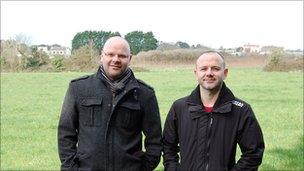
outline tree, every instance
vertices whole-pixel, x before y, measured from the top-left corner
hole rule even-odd
[[[176,41],[176,46],[177,46],[181,48],[190,48],[189,44],[185,43],[187,42],[178,41],[177,43]]]
[[[157,50],[169,50],[178,49],[180,48],[173,43],[163,42],[159,42],[159,44],[157,48]]]
[[[22,33],[19,33],[15,35],[14,40],[19,44],[25,44],[29,46],[31,43],[31,38],[28,36]]]
[[[1,53],[2,63],[3,61],[1,68],[10,70],[15,71],[19,70],[21,65],[21,55],[18,43],[14,40],[4,40],[2,41],[1,42]],[[21,51],[24,52],[24,55],[28,55],[31,53],[26,50],[27,51]]]
[[[154,36],[152,32],[149,32],[145,33],[141,31],[135,31],[128,33],[125,35],[125,39],[129,42],[131,50],[131,53],[134,55],[138,54],[140,51],[144,51],[153,50],[157,48],[157,45],[158,41]]]
[[[282,66],[282,62],[283,54],[284,53],[282,49],[278,49],[276,50],[271,54],[270,59],[270,60],[264,68],[265,71],[280,71]]]
[[[245,49],[242,47],[237,47],[236,50],[236,52],[241,52]]]
[[[208,47],[200,44],[197,44],[195,48],[198,49],[210,50],[211,48]]]
[[[80,32],[75,35],[72,41],[72,51],[74,51],[85,45],[92,44],[94,45],[94,49],[99,50],[103,47],[104,44],[107,39],[114,36],[120,36],[120,33],[118,32],[114,32],[108,31],[110,32],[102,31],[83,31],[85,32]]]
[[[37,49],[38,48],[34,46],[31,50],[32,50],[32,53],[29,55],[28,56],[22,55],[22,60],[23,68],[25,69],[29,68],[34,69],[36,69],[41,66],[49,63],[49,59],[48,55],[44,52]]]
[[[100,55],[99,57],[97,49],[92,48],[92,44],[87,44],[74,51],[70,58],[67,59],[64,63],[64,68],[68,69],[69,70],[84,71],[88,71],[94,69],[98,66],[98,62],[100,59]]]

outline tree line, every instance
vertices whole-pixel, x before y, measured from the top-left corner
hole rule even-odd
[[[72,51],[74,51],[86,45],[91,44],[95,49],[100,50],[103,46],[106,40],[111,37],[116,36],[120,36],[122,35],[118,32],[104,31],[83,31],[85,32],[80,32],[75,35],[72,41]],[[129,42],[130,46],[131,52],[134,55],[138,54],[141,51],[147,51],[156,49],[158,45],[158,41],[154,36],[152,32],[147,32],[145,33],[141,31],[135,31],[128,33],[123,37]]]
[[[133,31],[128,33],[123,37],[129,42],[130,46],[131,52],[133,55],[137,55],[139,52],[144,51],[154,50],[156,49],[163,50],[183,48],[208,48],[204,46],[199,44],[190,46],[187,42],[179,41],[175,43],[168,43],[157,40],[154,35],[153,32]],[[94,48],[100,51],[104,44],[107,39],[113,36],[120,36],[122,35],[118,32],[104,31],[83,31],[85,32],[80,32],[75,35],[72,41],[72,51],[74,51],[84,46],[89,44],[93,45]]]
[[[41,50],[37,50],[37,45],[30,46],[26,37],[18,35],[15,39],[7,40],[1,40],[1,55],[0,62],[2,71],[34,71],[36,70],[53,71],[67,70],[76,71],[88,70],[90,68],[95,68],[98,63],[100,57],[99,56],[101,49],[107,39],[113,36],[120,36],[125,38],[130,44],[131,53],[136,56],[140,51],[161,50],[168,50],[186,48],[199,48],[206,47],[199,44],[190,46],[187,42],[179,41],[175,43],[168,43],[157,40],[152,32],[134,31],[130,32],[123,36],[119,32],[105,31],[99,30],[101,31],[85,31],[76,33],[72,40],[72,52],[69,58],[59,55],[54,55],[50,59],[50,55]]]

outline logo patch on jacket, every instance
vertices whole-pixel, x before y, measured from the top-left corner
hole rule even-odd
[[[232,103],[237,106],[242,107],[244,104],[241,102],[234,100],[233,99]]]

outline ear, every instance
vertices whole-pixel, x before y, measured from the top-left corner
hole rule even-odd
[[[132,57],[133,57],[131,53],[130,56],[129,62],[130,60],[131,62]]]
[[[225,68],[224,71],[224,73],[225,79],[228,75],[228,68]]]
[[[197,71],[196,67],[193,71],[193,72],[196,77],[197,73]]]

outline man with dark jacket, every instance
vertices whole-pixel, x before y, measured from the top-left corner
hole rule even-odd
[[[219,53],[215,51],[209,51],[204,53],[198,58],[194,72],[199,84],[191,94],[174,102],[167,116],[163,133],[164,155],[164,163],[165,169],[169,171],[173,170],[218,171],[239,170],[237,171],[257,170],[262,161],[264,149],[264,143],[261,129],[249,104],[235,97],[231,91],[227,88],[223,80],[225,79],[228,73],[223,56]],[[241,158],[235,163],[236,145],[238,144],[242,152]]]
[[[62,108],[58,129],[58,142],[59,154],[62,170],[131,170],[129,171],[153,170],[159,163],[162,149],[161,138],[161,125],[159,111],[157,101],[154,90],[149,86],[143,82],[135,78],[132,71],[128,66],[131,59],[130,48],[128,42],[124,39],[120,37],[112,37],[106,41],[101,54],[101,65],[96,74],[72,80],[67,91]],[[144,144],[145,151],[142,150],[142,132],[145,136]]]

